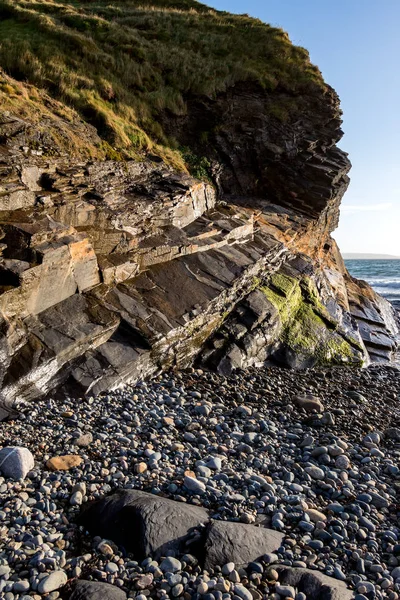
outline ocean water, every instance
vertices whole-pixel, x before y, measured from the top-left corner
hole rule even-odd
[[[400,260],[346,260],[345,263],[350,274],[355,277],[367,281],[375,290],[378,293],[394,304],[398,309],[400,306]]]

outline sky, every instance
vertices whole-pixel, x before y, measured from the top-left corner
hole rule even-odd
[[[341,99],[344,136],[338,145],[348,153],[353,166],[350,172],[351,184],[342,202],[340,225],[333,235],[343,252],[385,253],[400,256],[400,70],[398,65],[400,57],[400,0],[204,0],[214,8],[241,14],[245,13],[286,30],[294,43],[308,49],[312,62],[319,67],[326,81],[335,88]]]

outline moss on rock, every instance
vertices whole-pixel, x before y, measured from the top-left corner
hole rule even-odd
[[[315,283],[310,277],[304,277],[297,279],[281,273],[271,275],[268,285],[259,287],[274,307],[278,310],[281,322],[281,331],[279,340],[282,348],[286,349],[292,356],[296,356],[296,363],[309,365],[350,364],[361,365],[363,361],[362,349],[358,343],[354,345],[352,337],[345,339],[344,332],[339,332],[339,325],[329,313],[322,301]]]

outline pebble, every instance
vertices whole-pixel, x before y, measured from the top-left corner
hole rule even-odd
[[[52,592],[59,589],[65,585],[68,579],[67,574],[63,571],[59,570],[53,572],[45,577],[41,580],[38,586],[38,591],[40,594],[44,594]]]
[[[305,468],[306,473],[311,477],[316,480],[320,480],[324,479],[325,475],[324,471],[320,468],[315,466],[311,466]]]
[[[191,476],[185,476],[184,482],[184,486],[189,490],[194,493],[199,494],[203,494],[205,491],[206,487],[204,483]]]
[[[167,573],[165,572],[175,573],[181,570],[182,566],[180,561],[176,558],[172,557],[167,557],[161,562],[160,567],[161,571],[165,573]]]

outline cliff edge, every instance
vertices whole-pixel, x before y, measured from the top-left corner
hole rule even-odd
[[[399,337],[398,318],[390,304],[348,274],[331,234],[338,224],[340,202],[348,186],[350,161],[336,145],[342,136],[339,99],[310,62],[306,51],[293,46],[285,33],[248,17],[217,12],[196,2],[125,2],[37,3],[0,1],[1,28],[0,33],[0,255],[0,381],[4,400],[32,399],[68,380],[86,393],[99,393],[172,367],[186,367],[196,363],[229,375],[232,369],[272,362],[298,368],[332,364],[360,365],[392,359]]]

